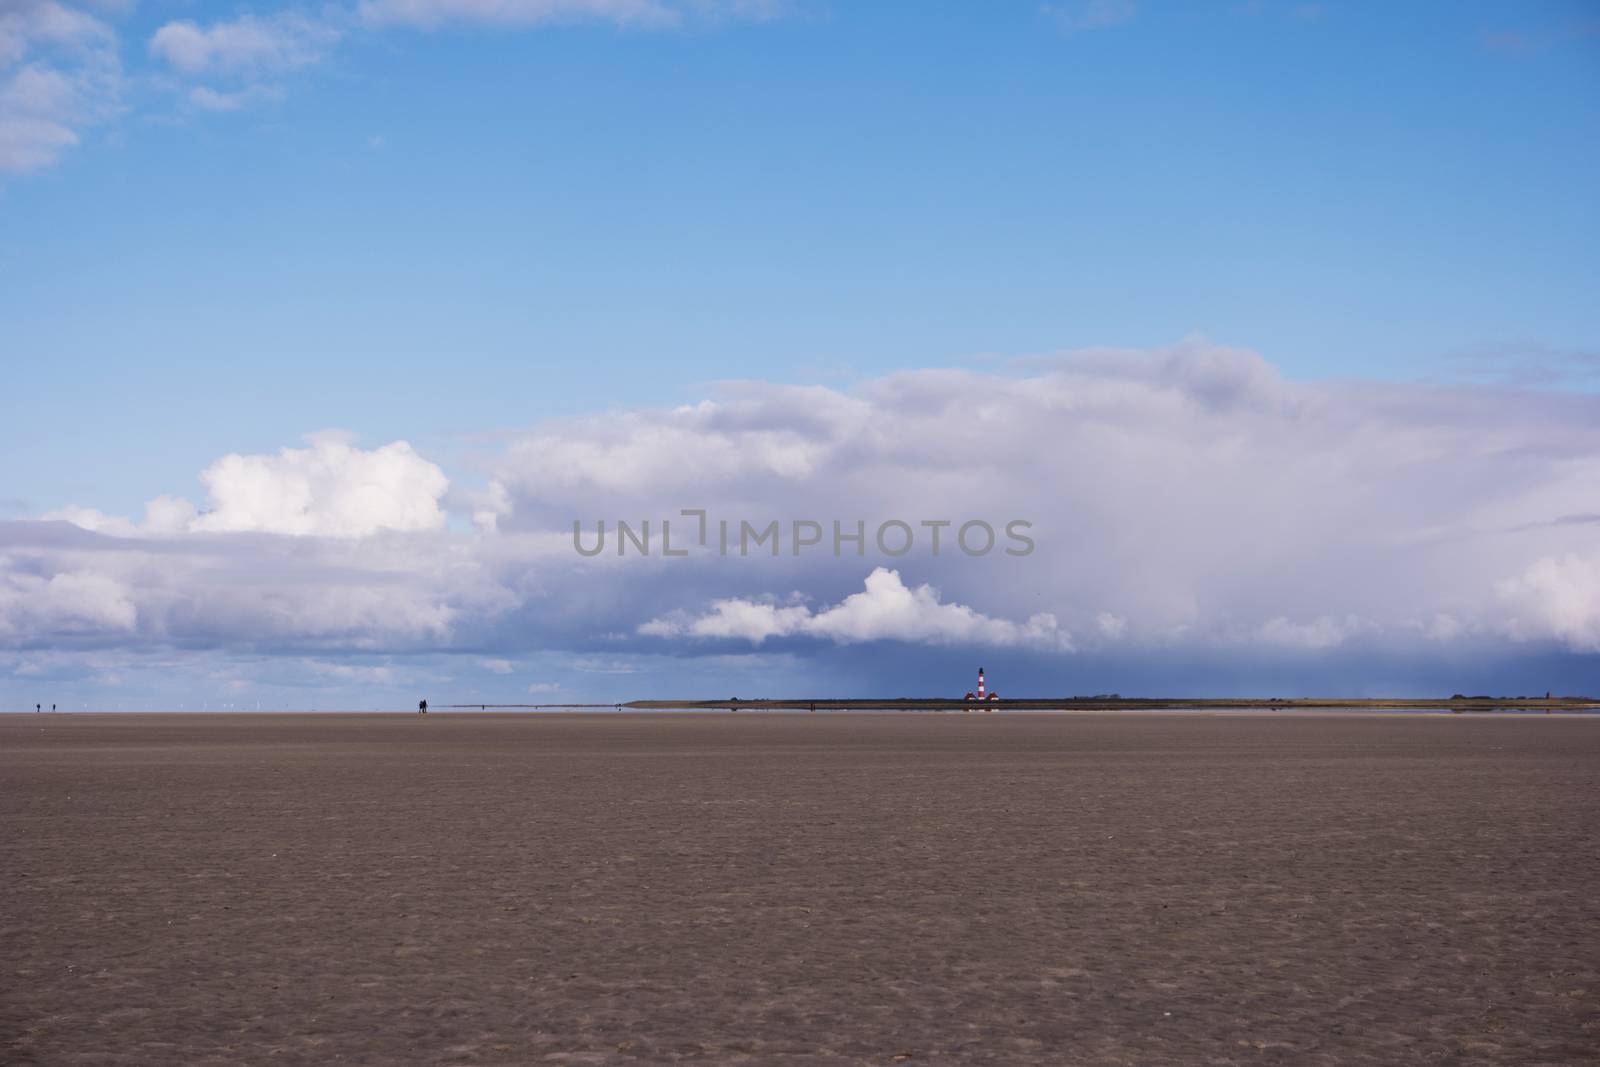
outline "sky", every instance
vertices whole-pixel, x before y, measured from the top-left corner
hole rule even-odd
[[[1092,693],[1221,695],[1600,692],[1600,12],[1593,0],[1379,4],[1328,2],[826,3],[809,0],[371,0],[297,5],[161,0],[0,0],[0,630],[0,708],[365,708],[673,696],[960,695],[981,663],[1002,695]],[[617,520],[653,526],[652,552],[616,555]],[[950,540],[973,520],[997,532],[990,551],[970,554]],[[780,535],[740,554],[740,522]],[[690,553],[662,555],[663,521]],[[606,551],[581,554],[606,520]]]

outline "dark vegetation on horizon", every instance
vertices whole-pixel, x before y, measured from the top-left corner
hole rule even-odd
[[[1111,695],[1040,698],[994,698],[983,701],[954,698],[772,698],[709,700],[645,699],[609,704],[509,704],[477,703],[444,705],[456,709],[610,708],[617,710],[935,710],[1076,710],[1237,709],[1320,710],[1352,709],[1480,711],[1502,709],[1533,710],[1600,710],[1600,699],[1584,696],[1503,697],[1454,695],[1446,698],[1133,698]]]

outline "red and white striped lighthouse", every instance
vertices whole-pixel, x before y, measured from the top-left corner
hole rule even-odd
[[[978,673],[977,694],[977,699],[981,701],[986,699],[985,679],[983,670],[980,666]]]

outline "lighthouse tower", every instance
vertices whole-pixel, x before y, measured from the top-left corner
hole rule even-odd
[[[978,673],[978,682],[975,693],[970,691],[966,693],[965,698],[966,702],[992,702],[998,700],[998,694],[991,692],[987,690],[986,681],[983,669],[980,667]]]

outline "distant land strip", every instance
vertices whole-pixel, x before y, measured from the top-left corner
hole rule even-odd
[[[1426,710],[1477,711],[1509,710],[1600,711],[1600,698],[1573,696],[1529,698],[1525,697],[1456,696],[1445,698],[1281,698],[1253,699],[1203,698],[1126,698],[1118,696],[1085,697],[976,699],[942,698],[770,698],[710,700],[643,699],[611,704],[512,704],[474,703],[441,705],[453,709],[548,709],[677,710],[922,711],[1209,710]]]

